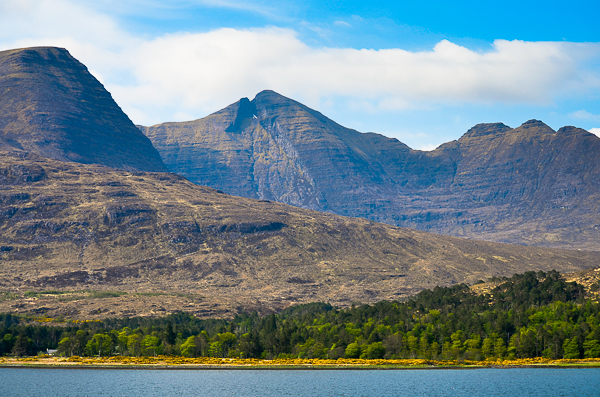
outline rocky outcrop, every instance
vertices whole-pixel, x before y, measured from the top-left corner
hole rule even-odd
[[[397,140],[372,133],[362,133],[345,128],[306,106],[271,91],[262,91],[251,102],[246,98],[203,119],[181,123],[167,123],[141,129],[152,141],[169,169],[196,183],[213,187],[234,195],[277,201],[297,206],[462,237],[521,244],[600,250],[600,212],[597,204],[600,193],[600,164],[600,139],[581,129],[567,126],[555,132],[541,121],[532,120],[515,129],[500,123],[476,125],[457,141],[449,142],[430,152],[413,150]]]
[[[66,49],[47,47],[35,47],[0,52],[0,146],[13,148],[55,159],[90,164],[99,164],[122,169],[165,172],[166,168],[151,143],[135,126],[100,83],[88,71],[86,67],[70,55]]]

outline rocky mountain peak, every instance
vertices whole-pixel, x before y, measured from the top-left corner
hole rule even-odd
[[[532,119],[524,123],[519,127],[514,130],[529,130],[534,129],[540,131],[540,132],[555,133],[555,131],[547,125],[541,121],[539,120]]]
[[[163,157],[170,170],[181,174],[193,182],[213,187],[234,195],[277,201],[297,206],[457,236],[514,243],[588,249],[599,249],[600,227],[588,227],[599,223],[595,205],[599,192],[600,170],[595,160],[600,152],[600,140],[579,129],[567,126],[558,134],[540,120],[531,120],[514,129],[502,123],[477,124],[457,141],[445,144],[430,152],[416,151],[396,140],[372,133],[364,134],[341,126],[313,109],[267,89],[250,101],[244,99],[203,119],[192,122],[163,124],[144,129]]]
[[[259,114],[257,115],[264,118],[269,117],[272,115],[276,115],[282,112],[296,111],[304,107],[301,104],[275,92],[270,90],[265,90],[258,93],[252,101]]]
[[[461,138],[472,138],[485,136],[490,135],[502,134],[512,129],[506,125],[502,123],[484,123],[476,125],[467,131]]]
[[[257,94],[253,100],[253,102],[270,102],[274,103],[279,102],[296,102],[291,99],[284,96],[272,90],[263,90]]]
[[[3,145],[58,160],[92,164],[100,164],[116,168],[149,171],[166,171],[159,154],[149,141],[128,118],[99,81],[65,49],[52,47],[34,47],[0,52],[0,141]]]
[[[234,122],[228,127],[224,130],[227,132],[240,132],[244,120],[256,117],[257,111],[254,102],[250,102],[248,98],[243,98],[232,106],[236,107],[235,112],[236,114]]]
[[[575,135],[590,136],[595,138],[599,138],[597,136],[581,128],[576,127],[572,126],[565,126],[560,128],[557,132],[557,134],[562,135]]]

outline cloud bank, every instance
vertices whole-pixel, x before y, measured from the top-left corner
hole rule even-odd
[[[137,36],[124,29],[111,17],[64,0],[21,1],[7,0],[0,5],[0,49],[37,45],[64,46],[103,82],[118,102],[136,123],[149,124],[189,117],[200,117],[245,96],[251,96],[264,89],[271,89],[318,108],[320,104],[338,101],[346,103],[366,103],[371,112],[433,106],[440,104],[549,104],[559,97],[597,92],[600,87],[600,73],[586,66],[588,61],[600,59],[600,45],[593,43],[495,41],[487,51],[475,51],[443,39],[429,51],[413,52],[397,48],[377,50],[367,49],[312,47],[303,42],[293,30],[273,27],[245,30],[225,28],[201,33],[180,33],[151,38]]]

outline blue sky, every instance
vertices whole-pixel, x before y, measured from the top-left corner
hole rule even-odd
[[[344,126],[394,137],[417,149],[431,149],[444,142],[459,138],[467,129],[480,122],[504,122],[513,128],[530,119],[541,119],[555,129],[571,124],[600,134],[600,30],[597,26],[600,4],[596,1],[556,2],[543,1],[461,2],[312,1],[176,0],[168,2],[149,0],[118,1],[114,0],[3,0],[0,4],[0,50],[35,45],[64,46],[96,75],[135,123],[149,125],[167,121],[181,121],[203,117],[243,97],[253,98],[261,89],[271,89],[311,106]]]

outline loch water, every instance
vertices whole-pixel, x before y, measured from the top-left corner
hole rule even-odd
[[[64,369],[31,368],[0,368],[0,396],[141,396],[145,397],[166,396],[398,396],[424,397],[439,396],[560,396],[595,397],[600,396],[600,368],[525,368],[503,369],[492,368],[472,369],[394,370],[169,370]]]

